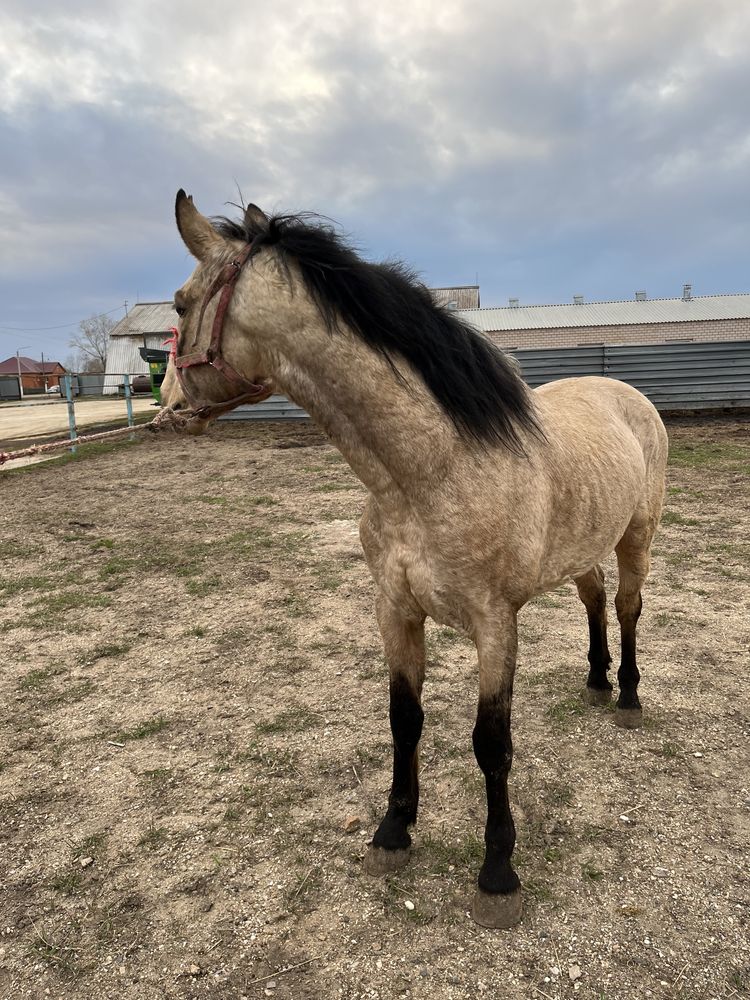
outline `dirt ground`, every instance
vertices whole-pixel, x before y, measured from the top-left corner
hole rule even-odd
[[[57,399],[0,405],[0,447],[6,450],[41,442],[53,436],[66,437],[68,432],[67,402]],[[75,405],[76,422],[78,430],[112,422],[127,424],[127,415],[125,399],[76,400]],[[154,398],[150,396],[133,397],[132,404],[134,414],[155,414]]]
[[[422,804],[411,865],[396,876],[376,880],[363,873],[362,856],[386,801],[390,770],[386,672],[372,610],[373,591],[355,532],[365,493],[339,455],[310,425],[219,424],[200,440],[165,437],[83,451],[81,457],[0,474],[0,663],[0,997],[63,1000],[410,998],[726,998],[750,995],[750,766],[750,439],[747,419],[672,421],[668,500],[639,630],[645,728],[631,732],[615,728],[610,711],[584,707],[579,696],[586,675],[586,617],[571,584],[524,609],[515,701],[512,798],[519,838],[515,858],[525,892],[524,920],[510,932],[487,931],[474,925],[467,914],[482,850],[484,788],[470,748],[476,695],[475,656],[469,643],[448,629],[431,627],[422,754]]]

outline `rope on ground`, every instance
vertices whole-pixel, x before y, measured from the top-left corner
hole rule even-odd
[[[31,446],[25,449],[11,452],[0,452],[0,466],[9,461],[44,453],[65,448],[70,448],[80,444],[84,444],[140,431],[146,429],[151,429],[150,422],[133,426],[126,426],[108,431],[79,436],[75,439],[67,439]]]

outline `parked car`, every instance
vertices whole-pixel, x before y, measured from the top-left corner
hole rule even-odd
[[[61,388],[58,384],[53,386],[49,386],[46,390],[46,394],[61,394]]]

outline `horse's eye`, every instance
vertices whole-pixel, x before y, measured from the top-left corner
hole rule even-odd
[[[178,316],[181,317],[185,315],[186,311],[187,310],[183,307],[179,307],[175,305],[174,307],[173,307]]]

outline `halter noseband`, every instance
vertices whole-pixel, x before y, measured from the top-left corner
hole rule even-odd
[[[195,417],[210,419],[228,411],[245,402],[259,402],[271,395],[272,388],[254,383],[242,376],[226,362],[221,353],[221,341],[224,319],[240,272],[252,253],[253,245],[249,244],[221,270],[206,292],[201,306],[196,337],[196,342],[200,336],[204,315],[208,304],[218,291],[222,291],[213,322],[209,346],[205,351],[177,356],[177,336],[174,341],[172,355],[178,380],[186,398],[193,408]],[[184,375],[184,369],[209,364],[227,380],[243,390],[239,395],[220,403],[205,403],[195,399],[188,389]]]

